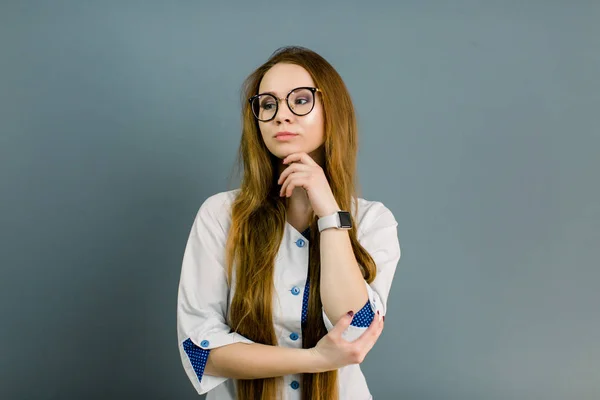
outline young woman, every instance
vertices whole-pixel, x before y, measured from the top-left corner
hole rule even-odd
[[[180,355],[189,379],[200,394],[206,393],[209,400],[303,399],[320,400],[366,400],[372,397],[359,366],[382,332],[388,296],[400,254],[396,221],[391,211],[380,202],[358,198],[355,190],[357,143],[356,119],[350,96],[340,76],[328,62],[313,51],[298,46],[280,49],[247,78],[244,86],[243,123],[239,156],[244,164],[241,188],[212,195],[201,206],[194,221],[184,254],[178,295],[177,322]]]

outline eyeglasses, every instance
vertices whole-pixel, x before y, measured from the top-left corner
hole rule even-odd
[[[254,95],[249,100],[254,115],[260,122],[267,122],[274,119],[278,111],[280,101],[285,100],[291,112],[298,116],[303,116],[308,114],[313,110],[315,102],[315,92],[321,92],[318,88],[312,87],[299,87],[290,91],[285,98],[278,98],[272,94],[268,93]]]

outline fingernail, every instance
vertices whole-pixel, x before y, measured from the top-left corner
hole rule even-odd
[[[354,314],[352,310],[350,310],[347,314],[352,317]]]

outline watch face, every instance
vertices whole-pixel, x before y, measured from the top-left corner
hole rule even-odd
[[[340,228],[352,228],[352,224],[351,217],[349,212],[341,211],[338,214],[340,222]]]

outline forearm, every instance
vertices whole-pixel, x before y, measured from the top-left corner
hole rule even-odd
[[[353,251],[347,230],[327,229],[320,232],[320,256],[321,266],[320,289],[321,300],[326,314],[330,321],[335,325],[339,319],[350,310],[356,312],[360,310],[368,300],[368,295],[364,280]]]
[[[204,372],[208,375],[239,379],[257,379],[275,377],[293,374],[323,372],[318,359],[310,349],[303,349],[257,344],[235,343],[211,350],[208,359]]]

